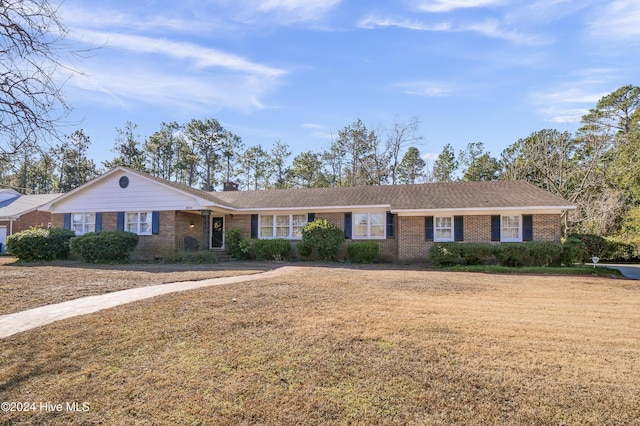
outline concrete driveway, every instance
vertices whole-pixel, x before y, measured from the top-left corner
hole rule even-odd
[[[618,269],[626,278],[640,280],[640,264],[600,264],[600,263],[596,266]]]

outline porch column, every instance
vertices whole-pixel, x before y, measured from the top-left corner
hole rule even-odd
[[[210,250],[210,214],[211,214],[210,210],[201,210],[201,214],[203,219],[203,250]]]

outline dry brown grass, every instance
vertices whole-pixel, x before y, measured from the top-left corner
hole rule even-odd
[[[81,297],[101,294],[138,287],[181,281],[192,281],[236,275],[257,273],[268,269],[272,266],[258,263],[226,263],[193,265],[189,264],[141,264],[119,265],[92,265],[79,262],[69,261],[40,264],[16,263],[14,258],[5,256],[0,258],[0,315],[21,311],[39,306],[61,302]]]
[[[568,424],[640,424],[640,288],[636,282],[601,278],[514,276],[418,271],[374,271],[340,268],[306,268],[296,275],[168,295],[61,322],[4,339],[0,355],[0,400],[16,401],[89,402],[89,413],[4,413],[7,424],[321,424]]]

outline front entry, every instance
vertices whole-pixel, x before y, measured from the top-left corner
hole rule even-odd
[[[224,217],[212,217],[211,236],[211,249],[220,249],[224,247]]]

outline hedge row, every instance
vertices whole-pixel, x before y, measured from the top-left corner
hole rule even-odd
[[[526,242],[524,243],[507,243],[496,245],[485,243],[437,243],[429,250],[429,256],[432,263],[437,266],[498,264],[502,266],[516,267],[529,266],[559,266],[563,263],[570,264],[570,260],[565,258],[565,251],[562,244],[542,242]]]
[[[69,242],[75,235],[73,231],[62,229],[31,228],[6,237],[6,247],[7,253],[12,255],[23,261],[29,262],[36,261],[47,261],[65,259],[68,257],[70,250]]]

